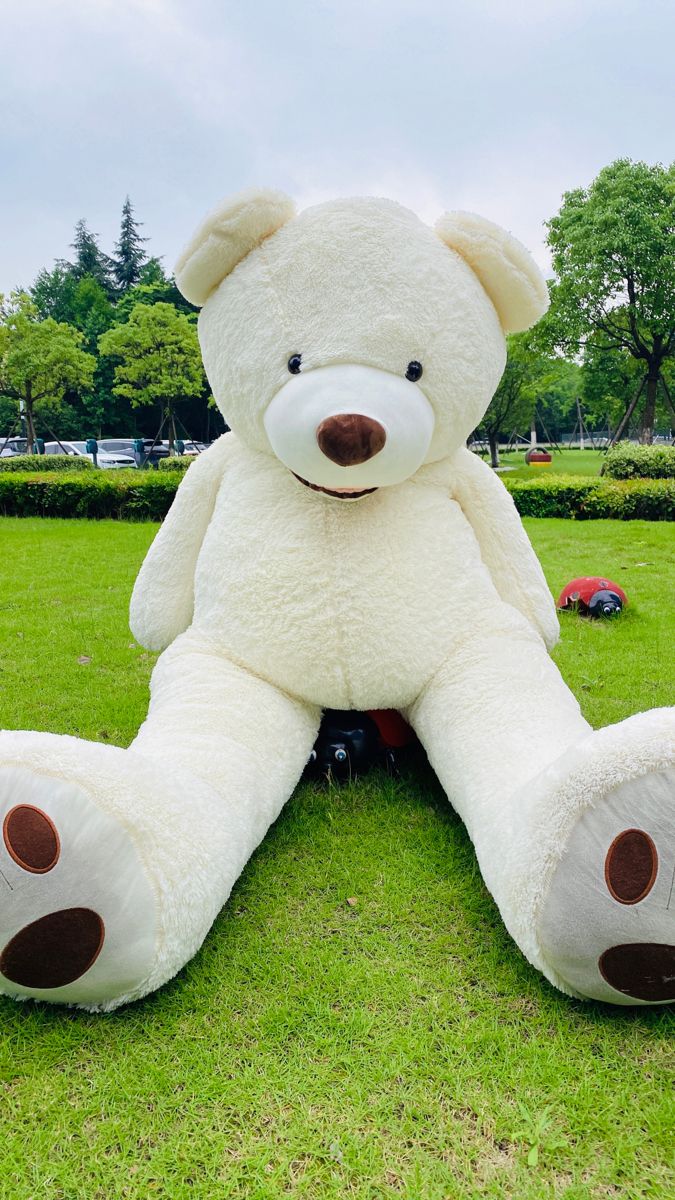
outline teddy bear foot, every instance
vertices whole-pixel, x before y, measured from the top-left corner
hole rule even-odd
[[[555,871],[539,916],[537,936],[551,978],[582,997],[624,1005],[668,1003],[675,1000],[675,755],[671,746],[656,753],[652,769],[618,773],[624,777],[603,790],[596,783],[612,764],[612,741],[618,747],[621,730],[630,742],[634,724],[644,724],[650,713],[638,718],[589,738],[591,754],[588,765],[592,799],[577,818]],[[593,764],[592,743],[598,738],[600,751]]]
[[[129,832],[121,821],[105,812],[82,785],[20,766],[11,766],[0,769],[0,896],[0,991],[17,999],[34,998],[95,1009],[112,1007],[128,996],[140,993],[156,952],[155,892]]]

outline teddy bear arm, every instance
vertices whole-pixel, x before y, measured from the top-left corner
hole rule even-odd
[[[171,507],[142,565],[134,586],[130,604],[130,627],[138,643],[151,650],[163,650],[191,624],[194,604],[194,575],[200,549],[213,513],[216,498],[222,478],[231,435],[225,434],[194,461],[181,482]]]
[[[488,465],[474,453],[464,448],[457,455],[453,464],[453,494],[472,527],[480,548],[482,558],[502,599],[519,610],[538,631],[549,651],[554,647],[559,637],[559,625],[554,601],[547,584],[540,564],[533,550],[513,501],[507,490]]]

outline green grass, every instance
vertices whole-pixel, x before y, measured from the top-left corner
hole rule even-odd
[[[525,450],[500,453],[500,466],[512,468],[503,473],[510,478],[521,478],[546,477],[552,474],[560,474],[574,476],[598,476],[606,456],[602,451],[586,450],[582,451],[565,449],[559,453],[552,449],[552,461],[550,466],[528,466],[525,462]]]
[[[439,1200],[478,1196],[521,1199],[669,1198],[673,1193],[672,1009],[621,1009],[572,1001],[558,994],[526,963],[510,940],[479,877],[469,839],[421,761],[396,783],[377,773],[344,790],[301,786],[245,872],[202,950],[176,980],[149,999],[106,1017],[0,1000],[1,1196],[5,1200],[89,1200],[325,1198]],[[0,523],[0,725],[48,729],[128,744],[144,715],[153,656],[134,647],[125,619],[131,582],[156,527],[149,525],[8,519]],[[610,572],[629,592],[631,608],[613,624],[591,624],[566,614],[556,660],[596,726],[672,698],[673,592],[672,531],[662,523],[527,521],[555,592],[575,574]]]

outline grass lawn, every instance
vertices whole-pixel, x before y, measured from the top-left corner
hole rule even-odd
[[[525,448],[521,451],[515,451],[500,454],[500,465],[510,470],[503,472],[510,478],[523,478],[546,477],[552,474],[561,474],[575,476],[598,476],[606,456],[602,451],[568,449],[564,449],[559,453],[552,449],[552,461],[550,466],[528,466],[525,462]]]
[[[302,785],[253,859],[197,958],[158,994],[107,1017],[0,999],[1,1200],[89,1200],[327,1198],[437,1200],[466,1197],[667,1199],[674,1193],[673,1009],[628,1009],[572,1001],[555,992],[523,959],[505,932],[481,881],[468,838],[427,768],[417,762],[398,783],[376,773],[342,791]],[[0,526],[0,726],[46,729],[127,744],[144,716],[153,657],[134,645],[125,620],[130,586],[155,529],[154,525],[5,519]],[[607,572],[626,588],[632,605],[616,622],[591,624],[566,614],[556,660],[595,726],[673,699],[674,573],[671,528],[661,523],[526,521],[554,592],[576,574]]]

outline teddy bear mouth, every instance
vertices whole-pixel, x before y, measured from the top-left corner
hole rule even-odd
[[[333,490],[310,482],[293,472],[292,473],[297,480],[312,490],[318,491],[331,497],[343,500],[354,500],[377,491],[378,487],[374,487],[363,489],[345,489]]]

